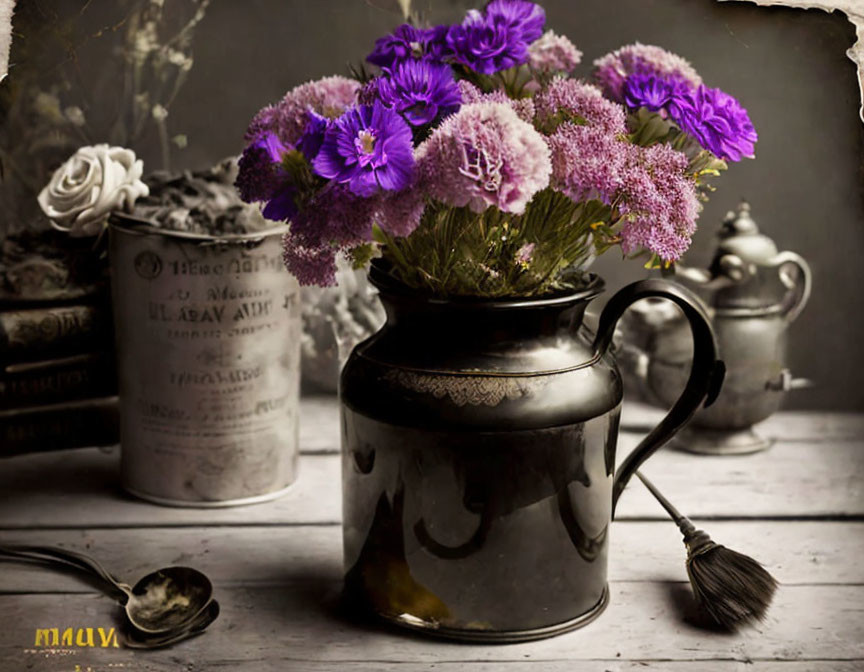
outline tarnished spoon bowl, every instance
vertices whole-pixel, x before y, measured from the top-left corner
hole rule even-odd
[[[124,645],[129,648],[146,649],[162,648],[190,638],[202,633],[219,615],[220,608],[218,602],[214,599],[190,622],[180,629],[158,634],[143,633],[132,627],[128,628],[124,638]]]
[[[213,590],[211,582],[203,573],[189,567],[168,567],[146,575],[128,590],[124,590],[128,597],[125,608],[130,623],[141,632],[154,634],[167,632],[182,628],[198,616],[212,600]]]

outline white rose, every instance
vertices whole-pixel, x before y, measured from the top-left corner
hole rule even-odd
[[[136,159],[134,151],[128,149],[101,144],[81,148],[54,173],[50,181],[38,196],[38,203],[57,229],[67,231],[73,236],[92,236],[100,232],[112,211],[123,209],[129,212],[137,198],[148,195],[149,189],[140,179],[143,172],[143,162]]]

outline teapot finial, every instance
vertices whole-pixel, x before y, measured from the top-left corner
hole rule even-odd
[[[726,215],[723,221],[723,225],[720,231],[721,238],[740,235],[754,235],[759,234],[759,230],[754,220],[752,219],[750,205],[746,200],[742,199],[735,210],[730,210]]]

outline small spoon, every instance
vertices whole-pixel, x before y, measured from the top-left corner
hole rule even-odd
[[[198,635],[218,617],[220,609],[218,602],[214,599],[189,623],[181,630],[160,635],[149,635],[142,633],[138,633],[131,627],[124,638],[124,645],[129,648],[148,649],[161,648]]]
[[[196,623],[196,619],[212,602],[213,589],[210,580],[202,573],[189,567],[168,567],[146,575],[132,587],[118,580],[93,558],[70,550],[51,547],[31,546],[0,546],[0,555],[57,564],[66,567],[72,566],[93,574],[124,595],[119,603],[124,607],[129,623],[137,630],[147,635],[173,633]]]

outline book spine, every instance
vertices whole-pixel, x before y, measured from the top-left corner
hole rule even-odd
[[[89,353],[60,359],[6,365],[0,374],[0,409],[30,406],[40,404],[111,395],[116,393],[117,385],[113,356],[99,353]]]
[[[101,398],[7,411],[0,411],[0,458],[27,453],[76,448],[116,445],[119,441],[119,407],[117,396]]]
[[[0,357],[5,360],[14,359],[18,360],[49,352],[71,351],[84,346],[92,349],[95,340],[109,344],[111,337],[111,316],[106,308],[93,305],[71,305],[0,311]]]

